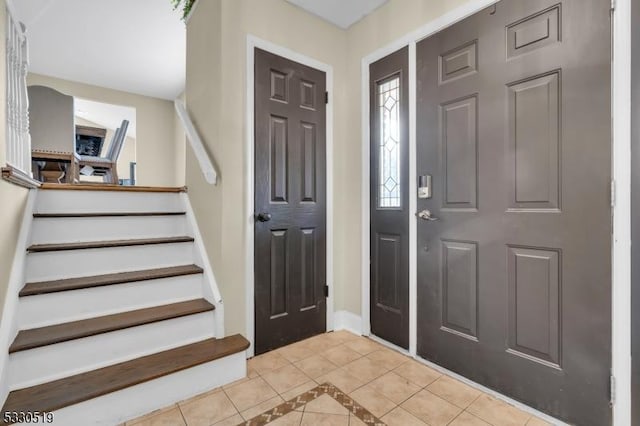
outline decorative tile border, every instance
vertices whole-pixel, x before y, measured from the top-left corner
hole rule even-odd
[[[321,396],[325,394],[328,395],[346,408],[349,412],[357,417],[367,425],[380,426],[385,426],[387,425],[347,395],[341,391],[331,383],[323,383],[315,388],[298,396],[239,425],[250,426],[261,426],[272,422],[294,411]]]

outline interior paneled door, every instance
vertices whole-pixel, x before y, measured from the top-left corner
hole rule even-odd
[[[326,76],[323,72],[261,50],[256,49],[255,56],[255,315],[255,353],[259,354],[326,331],[326,301],[325,297],[326,263]]]
[[[404,48],[370,65],[370,125],[371,133],[370,198],[371,202],[370,211],[371,226],[370,243],[370,325],[372,334],[408,350],[409,338],[409,257],[408,160],[408,48]]]
[[[417,133],[418,175],[433,175],[433,198],[418,201],[419,210],[428,209],[432,220],[418,220],[418,353],[423,357],[558,418],[580,425],[610,425],[609,391],[611,360],[611,147],[610,2],[606,0],[505,0],[417,44]]]

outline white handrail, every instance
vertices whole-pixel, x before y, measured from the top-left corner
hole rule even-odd
[[[183,126],[184,130],[199,163],[201,169],[206,181],[210,184],[217,185],[217,172],[205,148],[201,138],[192,122],[184,104],[181,100],[177,99],[174,102],[175,108],[179,118]]]

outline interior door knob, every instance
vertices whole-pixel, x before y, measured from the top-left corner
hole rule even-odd
[[[270,221],[272,217],[270,213],[263,212],[256,215],[256,219],[260,222],[266,222]]]
[[[426,221],[437,221],[440,219],[439,218],[432,216],[430,210],[426,209],[416,213],[416,217]]]

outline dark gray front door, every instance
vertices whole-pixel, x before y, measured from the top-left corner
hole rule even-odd
[[[370,246],[370,326],[373,334],[408,350],[409,340],[409,262],[408,157],[408,48],[404,48],[370,65],[370,120],[371,136],[370,197],[371,201],[370,212],[371,223]]]
[[[325,73],[256,48],[255,59],[255,218],[255,352],[258,354],[326,331],[326,303],[324,290],[326,282],[326,108],[325,96],[326,84]]]
[[[611,361],[611,239],[610,4],[609,0],[505,0],[417,44],[417,133],[418,175],[433,175],[433,198],[418,201],[418,210],[428,209],[436,221],[418,220],[418,352],[421,356],[558,418],[580,425],[610,425],[609,384]]]

